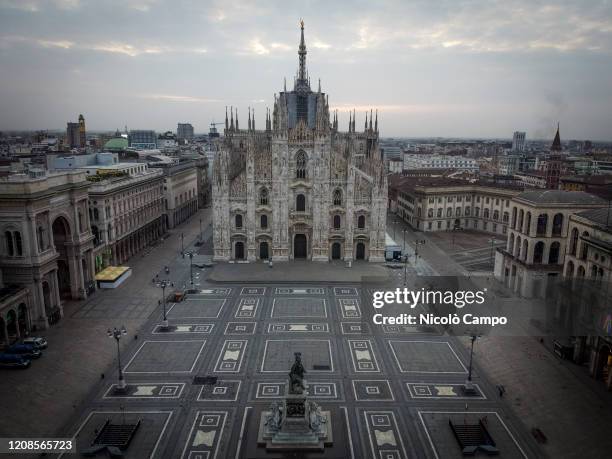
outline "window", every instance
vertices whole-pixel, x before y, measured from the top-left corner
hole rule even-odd
[[[305,210],[305,196],[302,194],[298,194],[296,197],[296,211],[300,212],[304,212]]]
[[[452,209],[453,208],[449,207],[447,209],[447,217],[451,217],[452,215]]]
[[[490,198],[488,197],[486,197],[486,204],[489,204],[490,200]]]
[[[365,227],[365,217],[364,215],[360,215],[358,218],[358,228],[360,229],[364,229]]]
[[[15,255],[18,256],[23,256],[22,240],[20,232],[16,231],[14,232],[13,233],[13,237],[15,249]]]
[[[570,248],[570,254],[572,255],[576,255],[577,250],[578,238],[578,230],[577,228],[573,228],[571,233]]]
[[[237,229],[241,229],[243,225],[243,222],[242,215],[238,214],[235,217],[235,226]]]
[[[428,229],[431,230],[432,228],[432,222],[428,222]]]
[[[475,214],[474,212],[475,217],[479,217],[480,215],[480,208],[478,207],[475,208]]]
[[[487,208],[488,209],[484,209],[483,214],[484,218],[487,219],[489,218],[489,209]]]
[[[429,208],[431,209],[428,209],[428,218],[432,218],[433,216],[433,209]]]
[[[503,221],[504,223],[508,223],[509,219],[509,214],[507,211],[503,213]]]
[[[259,202],[261,206],[267,206],[269,201],[267,188],[262,188],[260,191],[260,195]]]
[[[538,216],[537,225],[537,231],[536,235],[539,236],[544,236],[546,233],[547,229],[547,225],[548,215],[546,214],[541,214]]]
[[[552,235],[555,236],[561,236],[563,223],[563,216],[560,212],[554,216],[553,220],[553,224]]]
[[[464,214],[465,212],[465,216],[469,216],[470,214],[471,209],[470,208],[468,205],[465,209]]]
[[[441,223],[443,222],[439,221],[437,223],[437,229],[441,229]]]
[[[12,234],[10,231],[6,231],[5,234],[6,245],[7,253],[8,256],[14,256],[14,248]]]
[[[499,212],[498,210],[494,210],[493,215],[493,219],[495,220],[499,220]]]
[[[458,206],[455,210],[455,216],[459,217],[460,215],[461,217],[461,208],[459,207]]]
[[[334,215],[333,220],[333,228],[336,229],[340,229],[341,225],[341,219],[340,215]]]
[[[300,150],[296,155],[296,178],[300,178],[302,179],[306,178],[306,172],[307,160],[305,152]]]
[[[437,211],[437,217],[440,218],[442,217],[442,213],[443,209],[442,208],[438,208]]]
[[[39,226],[36,232],[38,237],[38,252],[42,252],[46,249],[45,245],[45,230],[42,226]]]
[[[588,246],[584,238],[588,238],[589,234],[589,233],[585,231],[582,234],[581,251],[581,259],[586,260],[588,256]]]
[[[334,192],[333,197],[333,202],[334,206],[341,206],[342,204],[342,193],[340,189],[336,189]]]
[[[262,229],[266,229],[268,226],[267,215],[261,215],[260,220],[260,226]]]

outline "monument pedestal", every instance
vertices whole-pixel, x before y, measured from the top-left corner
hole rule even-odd
[[[282,404],[278,402],[273,403],[270,410],[262,412],[260,422],[258,436],[258,444],[265,445],[267,450],[281,451],[286,450],[306,450],[323,451],[326,446],[331,446],[333,442],[331,419],[331,411],[322,411],[316,403],[308,400],[302,395],[295,395],[289,394]]]

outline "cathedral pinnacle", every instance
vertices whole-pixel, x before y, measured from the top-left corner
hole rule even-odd
[[[304,21],[300,19],[301,35],[300,44],[298,50],[299,61],[299,65],[297,77],[295,84],[296,88],[302,86],[310,88],[310,85],[308,75],[306,67],[306,55],[307,53],[304,36]]]

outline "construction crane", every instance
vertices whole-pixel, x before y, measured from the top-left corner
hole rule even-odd
[[[216,125],[223,125],[226,123],[215,123],[214,120],[210,123],[209,136],[209,138],[213,138],[221,136],[220,135],[217,130]]]

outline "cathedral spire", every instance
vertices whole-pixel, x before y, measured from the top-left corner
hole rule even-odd
[[[370,115],[369,130],[372,131],[372,110],[371,108]]]
[[[251,110],[249,106],[248,109],[248,123],[247,121],[248,127],[249,132],[251,129]]]
[[[231,106],[230,109],[231,122],[230,125],[230,130],[234,131],[234,121],[233,110],[233,106]]]
[[[348,132],[351,132],[352,122],[351,117],[352,115],[350,111],[349,112],[349,127]]]
[[[251,127],[254,132],[255,128],[255,118],[254,107],[252,110],[253,115],[252,118]]]
[[[238,109],[236,109],[236,128],[237,132],[239,130],[238,117]]]
[[[353,111],[352,131],[353,132],[355,132],[355,127],[356,115],[355,108]]]
[[[378,131],[378,112],[376,109],[376,111],[375,128],[374,128],[377,133]]]
[[[228,119],[227,106],[225,106],[225,129],[227,130],[229,127]]]
[[[550,149],[552,151],[561,151],[562,149],[560,138],[559,126],[559,122],[558,124],[556,134]]]
[[[304,81],[305,81],[307,77],[306,70],[306,54],[307,54],[304,36],[304,21],[300,19],[301,33],[301,39],[298,52],[299,58],[299,64],[298,79]]]

